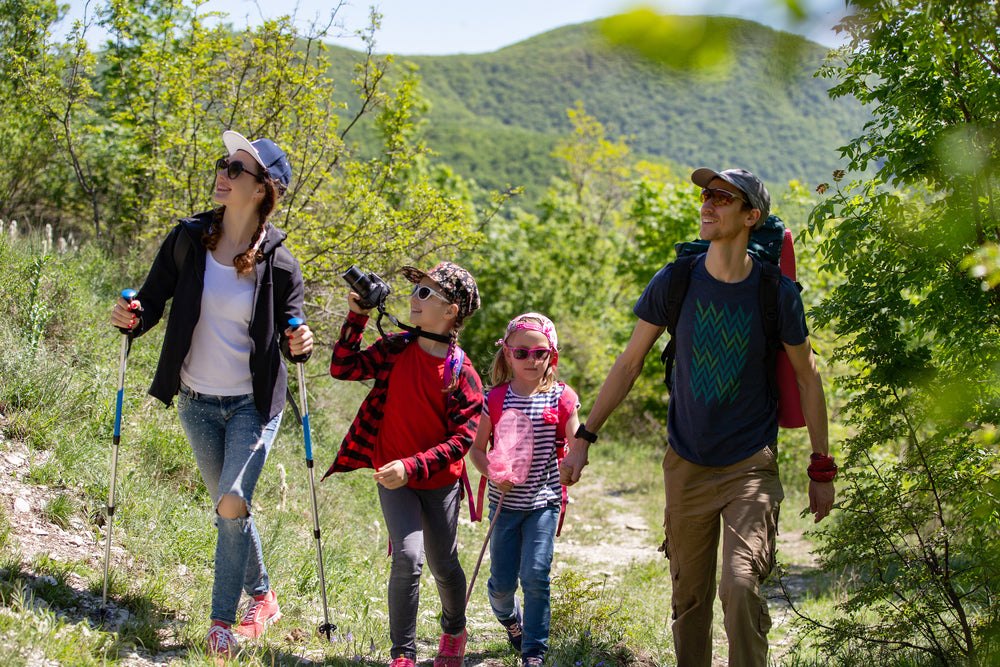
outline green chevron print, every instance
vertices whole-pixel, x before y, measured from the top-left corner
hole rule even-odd
[[[738,395],[740,387],[740,374],[746,364],[750,335],[751,312],[740,307],[732,311],[726,304],[718,309],[712,301],[704,304],[698,299],[692,349],[691,387],[695,399],[707,403],[732,403]]]

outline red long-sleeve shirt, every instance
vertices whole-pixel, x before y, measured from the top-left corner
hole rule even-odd
[[[374,379],[374,385],[360,407],[335,460],[323,478],[333,473],[373,467],[379,428],[383,422],[390,376],[400,355],[415,338],[407,334],[394,334],[381,338],[364,350],[360,349],[362,335],[369,317],[349,312],[333,351],[330,372],[333,377],[342,380],[359,380]],[[435,443],[427,443],[427,447],[402,460],[409,478],[408,485],[425,488],[452,483],[457,477],[449,470],[454,463],[461,462],[473,442],[482,410],[483,398],[481,379],[466,357],[462,364],[457,387],[444,399],[444,439]],[[445,388],[445,378],[441,375],[440,390]],[[443,472],[442,477],[430,478]]]

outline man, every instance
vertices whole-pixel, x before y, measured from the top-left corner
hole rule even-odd
[[[666,496],[664,548],[671,564],[673,633],[678,664],[687,667],[709,667],[712,657],[711,633],[720,521],[723,528],[723,560],[719,589],[729,647],[729,665],[766,666],[770,618],[758,585],[767,578],[773,564],[779,505],[783,495],[776,462],[777,408],[768,390],[768,372],[765,366],[765,336],[760,312],[759,285],[763,268],[746,253],[750,232],[768,218],[771,197],[763,183],[749,171],[696,169],[690,180],[702,188],[700,237],[710,242],[707,252],[695,259],[677,327],[674,378],[668,410],[668,447],[663,463]],[[836,468],[828,450],[827,417],[823,389],[810,346],[801,299],[792,280],[780,278],[778,335],[795,371],[813,454],[808,468],[810,509],[818,523],[833,507]],[[623,353],[615,361],[584,424],[578,431],[560,468],[563,484],[578,482],[598,430],[626,396],[641,371],[645,357],[666,327],[667,293],[672,264],[656,273],[633,309],[639,319]]]

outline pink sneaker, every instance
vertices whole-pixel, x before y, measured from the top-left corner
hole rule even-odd
[[[462,632],[456,635],[442,634],[439,643],[439,651],[433,662],[434,667],[463,667],[464,663],[464,658],[467,636],[467,632],[464,628]]]
[[[274,590],[269,590],[266,594],[254,597],[252,602],[239,625],[234,630],[240,634],[249,638],[256,639],[262,634],[267,626],[278,620],[282,617]]]
[[[399,656],[392,661],[390,667],[415,667],[415,663],[414,660],[405,656]]]
[[[234,656],[237,650],[237,641],[229,626],[216,620],[211,626],[208,632],[206,640],[208,653],[228,659]]]

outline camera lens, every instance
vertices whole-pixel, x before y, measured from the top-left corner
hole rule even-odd
[[[357,294],[363,298],[367,298],[371,290],[371,280],[368,276],[354,266],[352,266],[342,275],[345,280]]]

